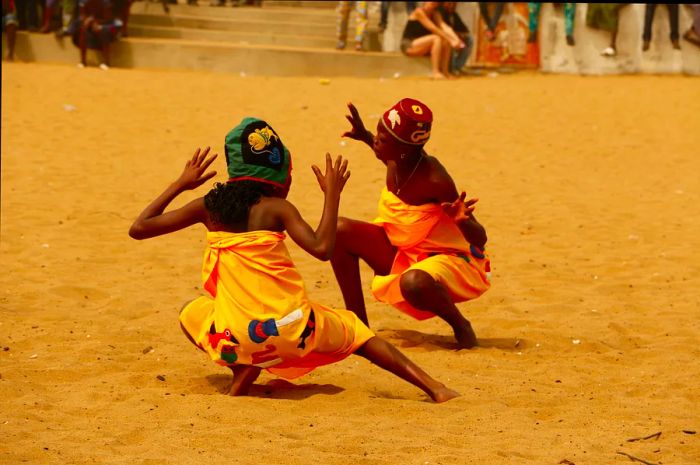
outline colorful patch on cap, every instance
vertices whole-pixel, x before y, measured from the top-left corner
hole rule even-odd
[[[406,98],[400,101],[384,113],[382,120],[384,127],[398,140],[404,143],[412,145],[422,145],[426,143],[429,138],[431,133],[432,117],[432,112],[426,105],[414,99]]]
[[[241,135],[241,152],[243,160],[246,163],[274,169],[279,171],[282,166],[282,162],[284,155],[284,148],[279,137],[264,121],[258,121],[248,125],[243,131]]]
[[[248,117],[244,119],[226,135],[225,144],[225,151],[230,182],[241,180],[253,180],[268,183],[281,188],[289,188],[291,169],[291,157],[278,134],[269,124],[262,120]]]

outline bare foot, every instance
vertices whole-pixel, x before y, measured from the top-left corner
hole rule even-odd
[[[439,388],[433,390],[430,396],[433,401],[437,403],[442,403],[450,400],[461,395],[460,393],[447,387],[443,385]]]
[[[432,77],[432,79],[437,80],[447,79],[447,77],[441,72],[433,72]]]
[[[467,322],[467,326],[462,328],[453,329],[456,340],[460,349],[469,349],[473,348],[477,346],[477,339],[475,334],[470,324]]]
[[[234,396],[243,396],[247,395],[252,384],[259,376],[261,369],[257,367],[242,365],[234,365],[231,369],[233,373],[233,380],[228,392],[229,395]]]

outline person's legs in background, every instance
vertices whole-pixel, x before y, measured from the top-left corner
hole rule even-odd
[[[575,43],[573,32],[574,24],[576,8],[576,3],[572,3],[566,2],[564,6],[565,31],[567,44],[574,47]]]
[[[487,38],[491,41],[495,39],[495,30],[502,14],[505,3],[499,2],[479,2],[480,13],[487,28]],[[489,7],[495,4],[493,15],[489,12]]]
[[[645,13],[643,35],[643,41],[642,50],[645,51],[649,50],[652,33],[652,27],[655,11],[657,4],[651,3],[646,4]]]
[[[2,15],[3,13],[2,22],[2,30],[6,33],[7,47],[8,51],[6,57],[7,61],[14,61],[14,55],[16,39],[16,32],[18,28],[18,22],[14,11],[6,11],[3,8]]]
[[[390,1],[380,1],[380,17],[379,28],[381,33],[386,29],[388,21],[388,14],[390,6]]]
[[[680,48],[679,37],[680,39],[679,28],[679,4],[667,4],[668,12],[669,16],[670,34],[670,39],[674,49],[679,50]]]
[[[339,1],[336,8],[337,22],[337,43],[336,48],[340,50],[344,49],[346,45],[347,32],[348,22],[351,4],[351,1]]]
[[[450,73],[457,75],[460,74],[466,63],[471,53],[473,45],[473,40],[470,34],[462,38],[465,44],[465,48],[458,50],[453,50],[452,55],[450,66]]]
[[[355,1],[356,17],[355,40],[355,50],[359,51],[363,50],[363,44],[366,27],[368,22],[368,18],[367,1]]]
[[[528,8],[529,18],[528,24],[529,28],[529,32],[528,43],[537,43],[537,36],[539,17],[540,12],[541,8],[541,3],[537,2],[528,2]]]

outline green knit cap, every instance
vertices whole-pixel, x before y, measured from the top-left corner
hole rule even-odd
[[[264,121],[251,117],[246,117],[225,136],[225,152],[229,177],[228,183],[243,180],[253,180],[270,184],[281,189],[288,189],[291,182],[291,172],[292,166],[290,154],[275,131]]]

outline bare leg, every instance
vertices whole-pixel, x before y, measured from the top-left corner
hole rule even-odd
[[[103,60],[104,64],[108,66],[110,66],[110,44],[109,40],[103,40],[102,48]]]
[[[442,40],[441,48],[442,48],[441,52],[440,61],[440,70],[442,74],[449,77],[452,76],[449,70],[449,64],[452,52],[452,48],[447,41]]]
[[[80,61],[83,66],[86,66],[87,42],[87,26],[81,26],[79,39],[80,53]]]
[[[8,50],[7,55],[7,61],[14,61],[14,55],[16,36],[17,24],[7,24],[5,29],[7,36],[7,46]]]
[[[390,243],[383,229],[379,226],[373,224],[340,217],[338,223],[334,252],[331,261],[332,267],[343,296],[346,308],[354,312],[364,323],[368,324],[359,267],[359,259],[363,260],[373,269],[376,274],[383,275],[389,275],[395,254],[395,249]]]
[[[442,43],[443,39],[437,35],[431,34],[415,39],[405,53],[409,56],[423,56],[430,54],[433,78],[439,79],[447,77],[440,71],[442,52]]]
[[[400,286],[403,297],[413,306],[419,309],[432,312],[445,321],[452,327],[456,340],[461,348],[471,348],[477,345],[477,339],[469,321],[462,315],[451,299],[446,288],[425,271],[419,270],[410,270],[401,275]]]
[[[431,61],[433,77],[435,79],[442,79],[446,77],[444,70],[444,56],[445,50],[449,48],[444,40],[436,35],[431,50]]]
[[[51,31],[51,21],[53,17],[53,12],[54,6],[48,4],[44,7],[43,18],[43,23],[41,29],[38,31],[41,33],[47,33]]]
[[[235,365],[230,367],[233,373],[233,380],[229,390],[228,394],[232,396],[242,396],[247,395],[250,388],[253,383],[258,377],[261,371],[261,368],[248,365]]]
[[[180,326],[182,331],[190,342],[198,349],[204,352],[206,352],[194,339],[181,322],[180,321]],[[183,304],[180,310],[179,314],[181,314],[184,310],[194,299],[188,301]]]
[[[443,384],[433,378],[404,355],[400,351],[383,339],[376,336],[367,341],[356,353],[361,356],[380,367],[394,374],[424,391],[433,400],[438,403],[445,402],[460,395],[458,392],[448,388]]]

